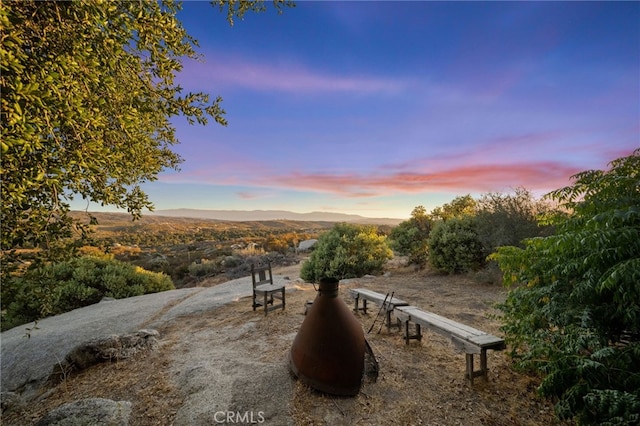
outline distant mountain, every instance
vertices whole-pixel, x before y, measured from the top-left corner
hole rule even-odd
[[[345,222],[363,224],[396,225],[403,221],[402,219],[388,218],[369,218],[357,215],[326,212],[297,213],[288,211],[276,210],[255,210],[251,211],[237,210],[214,210],[192,209],[167,209],[165,210],[157,210],[153,212],[145,212],[145,215],[207,219],[226,221],[254,221],[277,220],[308,221]]]

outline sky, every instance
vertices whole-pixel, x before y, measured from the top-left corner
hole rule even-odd
[[[374,217],[408,218],[415,206],[422,205],[429,211],[461,195],[509,191],[522,186],[540,195],[571,183],[570,176],[587,169],[605,169],[611,160],[631,154],[640,144],[640,2],[430,2],[298,1],[296,8],[285,8],[280,15],[270,6],[266,13],[249,14],[230,27],[223,14],[206,2],[185,2],[179,16],[186,30],[199,41],[201,61],[187,60],[177,80],[188,91],[200,91],[222,97],[228,125],[189,126],[182,118],[174,120],[181,143],[174,148],[184,159],[180,172],[164,171],[157,181],[143,186],[157,209],[184,208],[241,210],[272,209],[298,212],[327,211]]]

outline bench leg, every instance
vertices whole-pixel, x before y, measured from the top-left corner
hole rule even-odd
[[[480,363],[481,375],[485,378],[483,379],[488,380],[488,376],[487,357],[487,350],[483,348],[481,351],[480,358]]]
[[[473,354],[466,353],[466,377],[470,382],[472,386],[474,382],[474,369]]]
[[[359,312],[359,298],[356,294],[355,300],[354,313],[358,314]]]
[[[407,345],[408,345],[410,340],[413,339],[417,339],[415,340],[421,341],[422,336],[421,331],[421,327],[419,324],[415,324],[416,334],[411,336],[410,331],[410,320],[402,321],[398,319],[400,323],[404,322],[404,337],[403,337]]]

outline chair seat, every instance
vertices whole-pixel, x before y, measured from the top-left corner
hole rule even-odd
[[[284,286],[281,285],[265,284],[264,285],[260,285],[255,287],[255,291],[258,292],[273,292],[278,291],[284,289]]]

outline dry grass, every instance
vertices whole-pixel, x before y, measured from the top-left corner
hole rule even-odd
[[[323,395],[298,382],[293,383],[287,416],[297,425],[345,424],[362,425],[396,424],[403,425],[556,425],[550,404],[537,398],[535,394],[537,379],[512,371],[506,353],[489,351],[488,360],[490,370],[488,382],[478,379],[472,388],[464,379],[465,359],[445,338],[427,333],[421,342],[413,341],[406,346],[398,330],[387,331],[376,326],[367,337],[380,363],[380,374],[376,382],[365,381],[359,396],[347,398]],[[3,424],[31,424],[59,404],[83,398],[96,397],[130,401],[134,404],[130,425],[170,425],[186,397],[176,386],[171,366],[177,356],[182,356],[181,342],[200,330],[214,328],[221,333],[235,332],[227,335],[230,347],[260,345],[264,350],[251,356],[261,361],[282,363],[288,353],[293,337],[303,320],[304,303],[316,296],[311,284],[303,284],[298,291],[288,293],[287,310],[269,313],[266,317],[252,311],[250,299],[246,298],[197,316],[184,317],[161,330],[161,346],[157,351],[141,355],[130,360],[96,366],[70,378],[51,391],[46,399],[4,417]],[[396,270],[388,277],[365,278],[341,283],[341,297],[351,306],[348,288],[364,287],[383,293],[394,291],[396,296],[422,308],[451,318],[491,333],[499,334],[499,322],[490,314],[495,314],[494,304],[504,299],[505,293],[500,287],[480,285],[465,278],[401,270]],[[359,315],[365,332],[370,328],[378,309],[372,309],[369,315]],[[254,322],[255,326],[245,328],[240,338],[236,331],[248,321]]]

